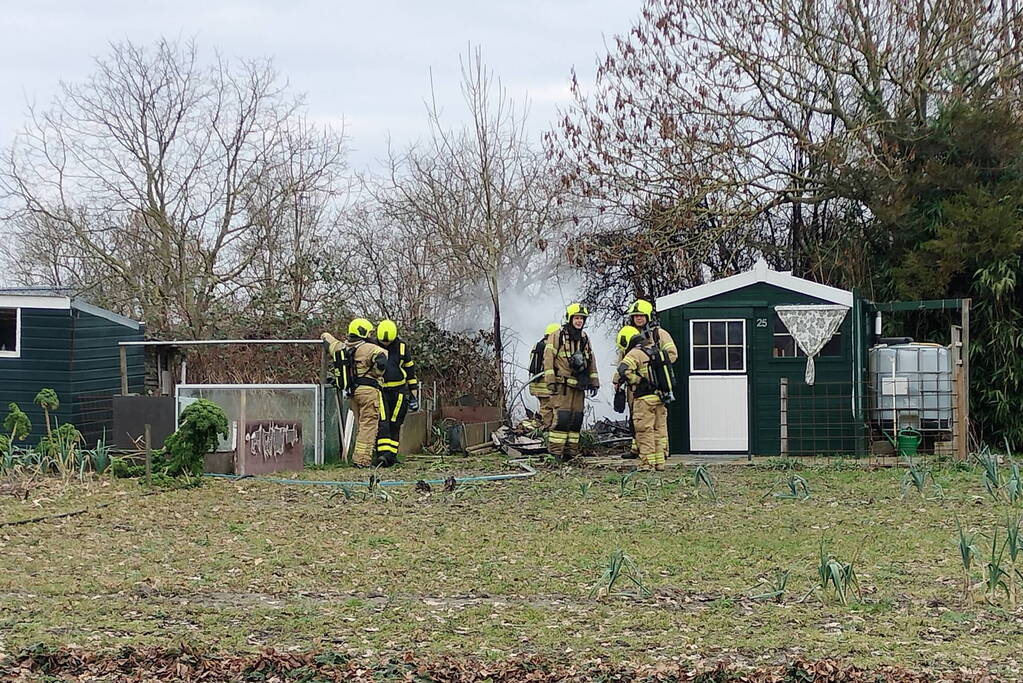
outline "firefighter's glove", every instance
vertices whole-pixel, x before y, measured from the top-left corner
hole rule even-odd
[[[419,411],[420,405],[418,398],[415,395],[411,395],[409,402],[409,409],[413,412]]]
[[[620,413],[624,413],[626,408],[627,397],[624,389],[620,388],[615,393],[613,405],[615,412]]]
[[[596,386],[590,385],[592,386],[588,387],[586,391],[591,398],[596,396],[600,387]]]

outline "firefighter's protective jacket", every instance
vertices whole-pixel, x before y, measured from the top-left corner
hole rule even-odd
[[[379,380],[383,376],[385,363],[378,359],[382,357],[385,361],[388,353],[382,348],[374,343],[363,340],[347,341],[332,339],[329,349],[332,356],[343,344],[348,351],[353,352],[356,378],[358,384],[365,386],[372,386],[379,387]]]
[[[669,364],[674,364],[678,358],[678,352],[677,347],[671,335],[664,329],[660,327],[650,327],[649,325],[641,329],[641,333],[659,348],[663,351]],[[622,353],[619,349],[618,353],[619,361],[624,357]]]
[[[678,352],[677,347],[672,337],[666,330],[661,327],[648,327],[641,332],[650,338],[665,354],[669,363],[674,364],[678,358]]]
[[[531,376],[540,375],[531,381],[529,385],[529,393],[535,397],[546,397],[550,396],[550,390],[547,383],[545,375],[543,376],[544,358],[547,342],[547,337],[544,337],[535,344],[531,352],[530,361],[529,372]]]
[[[650,403],[660,403],[661,399],[656,392],[656,380],[651,375],[650,358],[643,344],[649,346],[652,342],[647,341],[635,345],[622,357],[615,380],[616,386],[621,380],[627,384],[630,405],[634,399],[640,399]]]
[[[586,371],[589,381],[589,387],[599,388],[599,380],[595,358],[587,334],[580,330],[577,335],[563,327],[548,335],[544,355],[544,380],[552,392],[559,390],[566,386],[572,388],[587,388],[579,386],[579,379],[572,370],[570,363],[571,356],[580,351],[586,360]]]
[[[410,347],[401,338],[396,338],[383,350],[388,354],[387,365],[381,380],[381,386],[385,388],[401,388],[407,386],[413,391],[418,387],[415,366]]]

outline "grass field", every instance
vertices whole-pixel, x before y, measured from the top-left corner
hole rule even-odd
[[[723,658],[752,665],[795,657],[839,656],[858,665],[893,663],[932,670],[985,666],[1006,677],[1018,676],[1023,615],[1002,591],[988,602],[981,586],[965,594],[956,519],[975,537],[979,552],[972,581],[980,583],[991,548],[991,537],[1013,512],[986,493],[977,468],[934,466],[923,496],[913,487],[903,495],[904,468],[868,470],[845,461],[783,472],[776,461],[768,466],[710,467],[715,492],[694,485],[693,468],[631,476],[584,468],[541,470],[534,479],[463,486],[454,492],[390,489],[387,496],[327,487],[209,479],[202,487],[148,495],[135,481],[101,477],[79,483],[39,480],[26,499],[0,497],[0,523],[90,507],[83,515],[0,528],[0,656],[38,642],[106,650],[125,644],[189,645],[221,651],[324,648],[372,656],[405,651],[465,654],[494,659],[533,652],[571,662],[595,658],[648,664],[672,658]],[[452,460],[412,462],[382,474],[412,480],[506,470],[504,462]],[[815,590],[821,540],[838,561],[852,563],[859,585],[844,605],[834,591]],[[641,586],[621,580],[607,595],[598,581],[617,548],[633,559]],[[808,500],[778,498],[792,473],[804,477],[812,495]],[[354,476],[351,470],[307,471],[305,478],[334,479]],[[788,582],[778,598],[752,598],[773,591],[778,572],[788,571]]]

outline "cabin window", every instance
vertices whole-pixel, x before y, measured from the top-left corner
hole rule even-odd
[[[14,308],[0,308],[0,357],[18,357],[20,353],[20,309]]]
[[[798,346],[777,314],[773,312],[773,347],[772,354],[774,358],[805,358],[806,354]],[[841,333],[836,332],[832,338],[827,342],[819,354],[819,357],[840,357],[842,353]]]
[[[745,320],[693,320],[691,324],[691,368],[693,372],[745,372]]]

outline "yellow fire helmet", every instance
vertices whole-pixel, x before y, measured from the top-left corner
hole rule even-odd
[[[619,332],[616,339],[617,344],[622,351],[627,350],[631,342],[640,332],[638,329],[630,325],[625,325]]]
[[[556,331],[561,327],[559,323],[551,323],[546,327],[545,332],[545,336],[549,336]]]
[[[372,322],[364,318],[358,318],[351,321],[348,328],[348,334],[356,338],[367,339],[373,328]]]
[[[388,318],[380,322],[377,327],[376,334],[378,340],[383,343],[391,343],[397,336],[397,330],[396,323]]]
[[[628,316],[637,315],[644,315],[650,318],[654,312],[654,307],[652,303],[646,300],[638,299],[628,308]]]
[[[575,302],[568,305],[566,309],[566,322],[570,323],[573,316],[580,315],[586,318],[589,314],[589,309],[582,303]]]

